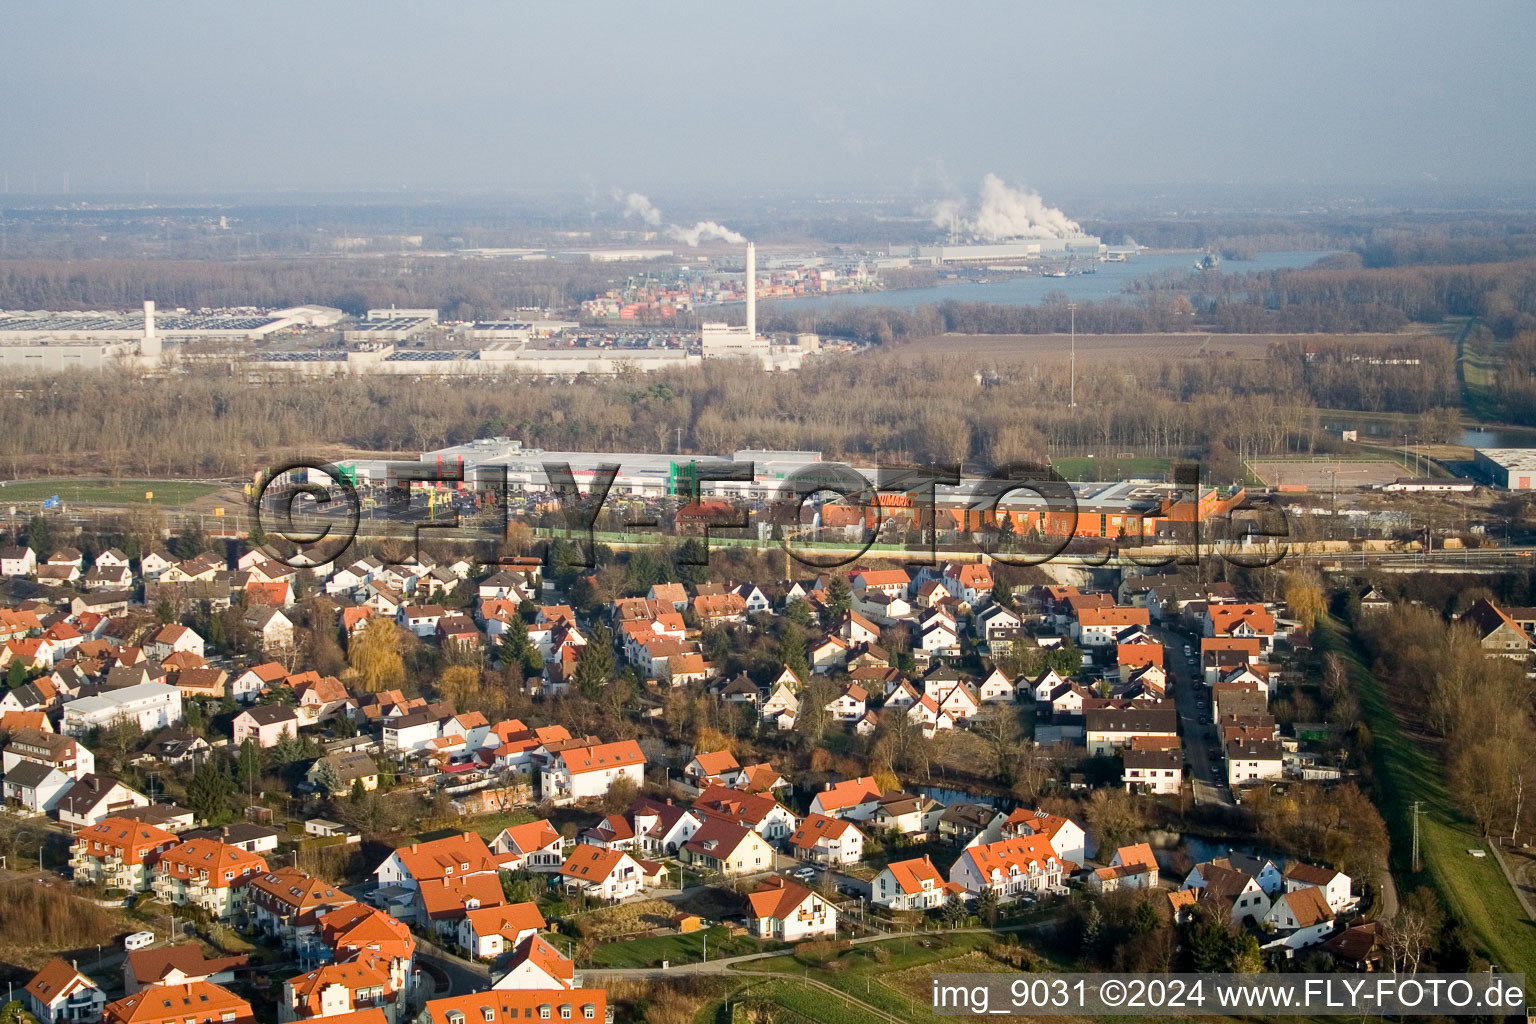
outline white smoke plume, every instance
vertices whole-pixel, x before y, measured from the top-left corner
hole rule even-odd
[[[622,196],[615,191],[615,199],[622,199],[624,206],[624,217],[638,217],[646,224],[653,227],[659,226],[662,218],[660,212],[650,201],[647,197],[639,193],[632,192]]]
[[[1081,227],[1058,209],[1048,205],[1038,193],[1010,187],[1000,177],[989,173],[983,179],[980,192],[979,207],[974,216],[968,216],[964,205],[954,200],[942,201],[934,206],[933,223],[949,232],[954,238],[980,242],[993,242],[1011,239],[1066,237],[1081,234]]]
[[[744,236],[714,221],[700,221],[689,227],[669,223],[665,229],[666,236],[692,247],[697,247],[702,241],[717,240],[733,244],[744,244],[746,240]],[[634,217],[651,227],[660,227],[663,219],[661,211],[653,205],[647,197],[637,192],[623,193],[615,189],[612,199],[623,204],[623,216],[627,218]]]
[[[744,236],[714,221],[700,221],[688,229],[674,224],[668,226],[666,230],[668,236],[691,247],[697,247],[701,241],[718,240],[733,244],[743,244],[747,241]]]

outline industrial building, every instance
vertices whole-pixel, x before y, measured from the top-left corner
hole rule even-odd
[[[1098,260],[1106,250],[1099,237],[1085,235],[1034,239],[1019,239],[992,243],[952,244],[919,247],[916,254],[919,260],[942,265],[1020,263],[1047,260]]]
[[[1511,490],[1532,490],[1536,477],[1536,448],[1502,448],[1498,449],[1475,449],[1474,467],[1495,486]]]
[[[1191,487],[1152,481],[1128,481],[1070,484],[1074,502],[1065,508],[1060,501],[1048,505],[1040,495],[1021,487],[999,500],[996,481],[964,477],[957,486],[935,485],[929,507],[927,477],[914,477],[911,489],[873,467],[853,467],[823,460],[820,452],[741,449],[723,457],[686,457],[657,453],[547,451],[525,447],[516,439],[495,436],[420,454],[420,465],[442,477],[462,478],[467,487],[490,486],[533,495],[553,490],[545,465],[565,464],[578,490],[591,491],[604,465],[619,467],[608,493],[613,497],[690,497],[750,501],[776,500],[824,487],[823,495],[861,477],[871,491],[884,482],[882,493],[821,505],[814,525],[850,531],[850,537],[878,527],[884,519],[905,518],[915,527],[975,531],[990,525],[994,512],[1009,516],[1019,537],[1031,534],[1104,538],[1148,538],[1172,533],[1191,524],[1227,515],[1245,499],[1241,489],[1226,493],[1202,486],[1197,497]],[[393,462],[382,460],[341,462],[340,474],[359,483],[387,485]],[[751,465],[740,480],[697,480],[701,464]]]

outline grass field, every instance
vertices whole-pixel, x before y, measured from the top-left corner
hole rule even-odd
[[[594,947],[591,963],[596,967],[619,969],[657,967],[665,960],[672,964],[695,963],[703,960],[706,938],[709,957],[714,959],[760,952],[775,948],[746,936],[732,937],[724,927],[717,927],[689,934],[656,936],[608,943]]]
[[[131,504],[147,504],[146,492],[152,492],[154,505],[183,505],[216,492],[220,488],[213,484],[179,481],[118,481],[98,479],[94,480],[71,480],[11,481],[0,484],[0,504],[44,501],[57,494],[66,505],[72,502],[98,504],[120,503]]]
[[[1301,344],[1319,341],[1354,341],[1368,345],[1400,340],[1400,336],[1388,334],[1311,335],[1251,335],[1190,333],[1101,335],[1077,333],[1076,354],[1079,364],[1110,362],[1145,364],[1152,361],[1210,358],[1263,359],[1272,343]],[[885,346],[883,350],[898,358],[927,358],[956,355],[989,359],[1065,362],[1070,359],[1073,344],[1069,335],[980,335],[946,334],[911,339]]]
[[[830,996],[825,991],[794,983],[786,979],[769,979],[750,986],[735,997],[743,1006],[767,1006],[769,1018],[777,1024],[890,1024],[889,1020],[856,1004]]]
[[[1103,457],[1067,457],[1052,459],[1052,466],[1064,478],[1070,481],[1116,481],[1134,478],[1148,478],[1160,480],[1165,478],[1174,460],[1165,458],[1141,457],[1124,459]]]
[[[1484,847],[1476,827],[1460,817],[1446,789],[1442,765],[1429,751],[1405,734],[1383,686],[1365,666],[1344,625],[1333,623],[1317,631],[1320,645],[1344,657],[1373,738],[1372,754],[1380,784],[1377,798],[1391,833],[1394,875],[1401,893],[1423,883],[1436,888],[1451,914],[1471,931],[1501,970],[1536,974],[1536,930],[1493,857],[1474,858],[1467,851]],[[1413,802],[1423,801],[1419,824],[1422,871],[1414,873],[1410,862]]]

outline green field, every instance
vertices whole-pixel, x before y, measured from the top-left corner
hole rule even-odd
[[[821,990],[783,979],[770,979],[751,985],[733,997],[740,1005],[749,1006],[767,1004],[774,1008],[770,1016],[776,1024],[890,1024],[889,1019],[848,1001],[838,999]]]
[[[93,480],[69,480],[11,481],[0,483],[0,504],[14,503],[41,502],[57,494],[64,503],[112,504],[148,504],[146,492],[153,493],[152,504],[173,506],[186,504],[220,490],[217,485],[196,482],[151,480],[120,481],[97,479]]]
[[[1344,657],[1373,738],[1372,754],[1380,784],[1377,798],[1391,833],[1394,873],[1401,894],[1423,883],[1438,890],[1450,914],[1467,927],[1502,971],[1536,973],[1536,929],[1493,856],[1472,857],[1467,850],[1485,848],[1477,828],[1460,816],[1445,786],[1443,767],[1428,751],[1404,734],[1383,687],[1362,661],[1351,632],[1340,623],[1332,622],[1318,630],[1320,646]],[[1420,831],[1421,871],[1414,873],[1410,864],[1413,803],[1421,800]]]
[[[1105,457],[1065,457],[1052,459],[1052,467],[1069,481],[1114,481],[1136,478],[1164,479],[1175,460],[1155,457],[1140,457],[1124,459]]]
[[[608,943],[595,947],[590,958],[594,967],[620,969],[658,967],[665,960],[672,964],[695,963],[702,960],[707,936],[709,958],[715,959],[761,952],[774,947],[747,936],[732,937],[726,928],[718,927],[688,934],[656,936]]]

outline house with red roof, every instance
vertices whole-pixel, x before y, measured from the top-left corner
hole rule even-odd
[[[206,981],[185,984],[157,986],[145,989],[106,1005],[102,1014],[105,1024],[163,1024],[167,1021],[174,1021],[178,1024],[256,1024],[250,1003],[219,985]]]
[[[472,959],[495,959],[505,952],[514,949],[547,926],[535,902],[521,903],[482,907],[468,910],[460,922],[456,942]]]
[[[773,849],[757,832],[722,817],[710,817],[683,845],[679,854],[680,859],[700,870],[730,877],[773,869],[776,858]]]
[[[835,937],[837,930],[837,910],[821,896],[802,885],[776,875],[762,882],[747,898],[748,909],[746,915],[750,932],[758,938],[787,942],[793,942],[821,936]]]
[[[866,776],[830,784],[813,798],[810,809],[814,813],[851,820],[862,820],[873,815],[881,798],[881,793],[872,776]]]
[[[22,988],[26,1009],[42,1024],[83,1024],[100,1020],[106,1001],[105,993],[98,984],[71,964],[55,956]]]
[[[540,795],[558,805],[567,805],[584,799],[599,798],[606,794],[616,780],[627,777],[638,788],[643,787],[646,758],[634,739],[561,749],[540,772]]]
[[[945,880],[929,857],[924,857],[890,863],[871,881],[871,903],[897,910],[923,911],[942,907],[951,893],[964,891],[958,886]]]
[[[557,873],[564,862],[564,841],[547,818],[536,821],[507,827],[490,843],[490,850],[498,856],[503,867],[508,870],[523,870],[535,873]]]
[[[788,840],[789,849],[797,859],[825,865],[856,864],[862,860],[864,839],[863,833],[849,821],[812,813],[802,820]]]
[[[236,971],[247,967],[249,958],[242,954],[212,958],[206,957],[202,946],[194,941],[177,945],[135,950],[128,953],[121,967],[125,994],[132,994],[157,986],[174,986],[205,982],[221,986],[235,981]]]
[[[132,892],[146,891],[150,886],[150,870],[160,856],[181,842],[176,835],[153,825],[117,817],[109,817],[78,832],[72,848],[70,866],[77,880]]]
[[[379,1009],[390,1024],[394,1024],[399,993],[392,983],[386,965],[364,955],[342,963],[327,963],[284,981],[282,1000],[278,1007],[280,1021],[285,1022],[335,1016],[365,1009]]]
[[[1012,902],[1027,893],[1040,894],[1061,888],[1067,869],[1044,835],[1022,835],[990,843],[980,843],[966,848],[950,870],[949,880],[975,896],[988,891],[996,894],[1001,902]]]
[[[588,844],[578,844],[572,848],[560,869],[558,877],[562,886],[589,896],[616,902],[643,893],[648,878],[656,875],[656,867],[644,864],[629,853]]]
[[[768,842],[775,842],[788,837],[798,823],[797,817],[768,793],[751,793],[722,784],[716,784],[707,789],[694,801],[693,811],[703,823],[715,818],[751,829]]]
[[[153,867],[151,886],[157,897],[180,906],[193,904],[219,920],[228,919],[245,906],[249,883],[254,877],[268,873],[268,864],[260,855],[210,839],[191,839],[163,853]]]
[[[573,990],[575,985],[574,963],[560,954],[556,948],[537,934],[526,937],[514,946],[506,971],[493,985],[493,990],[531,991],[549,993],[561,990]]]
[[[735,771],[740,767],[734,755],[728,750],[723,750],[696,754],[683,769],[684,777],[693,787],[702,790],[722,780],[722,776]]]
[[[317,933],[319,918],[334,910],[355,903],[353,897],[295,867],[288,866],[253,878],[249,884],[248,901],[252,919],[257,928],[268,937],[279,940],[287,949],[304,944]]]
[[[451,944],[457,940],[460,925],[466,913],[479,908],[501,906],[506,902],[498,873],[441,878],[423,882],[419,891],[419,924],[434,934],[442,944]]]

